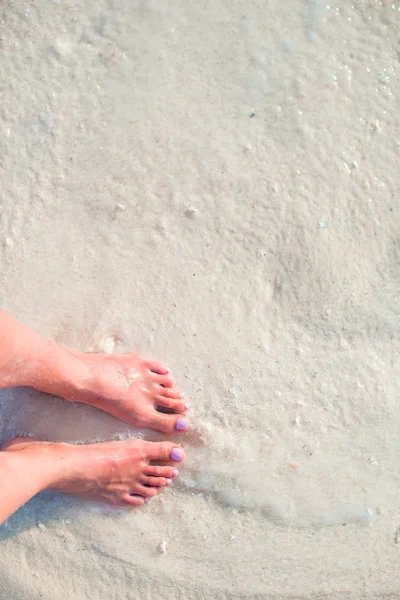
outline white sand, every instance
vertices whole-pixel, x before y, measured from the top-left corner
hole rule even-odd
[[[399,599],[400,527],[399,293],[400,9],[399,1],[216,0],[209,2],[139,0],[67,2],[4,0],[0,6],[0,305],[50,338],[71,346],[109,351],[141,350],[168,363],[192,399],[193,428],[184,440],[188,458],[179,483],[141,510],[120,514],[46,494],[26,506],[0,530],[0,598],[10,600],[96,600],[282,598]],[[0,439],[28,431],[45,439],[92,440],[139,434],[104,414],[24,390],[1,393]]]

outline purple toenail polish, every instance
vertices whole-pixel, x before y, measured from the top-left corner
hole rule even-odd
[[[169,486],[172,484],[172,480],[170,479],[166,479],[166,485]]]
[[[173,478],[177,477],[179,473],[177,469],[174,469],[172,472],[172,476]]]
[[[144,502],[148,502],[149,501],[149,497],[145,497],[144,500]]]
[[[176,423],[176,428],[178,431],[182,431],[188,428],[188,419],[184,418],[178,418],[177,422]]]
[[[183,456],[183,453],[181,449],[179,448],[173,448],[172,452],[171,453],[171,459],[178,462],[182,460]]]
[[[188,402],[187,401],[184,405],[185,410],[189,410],[191,406],[192,405]]]

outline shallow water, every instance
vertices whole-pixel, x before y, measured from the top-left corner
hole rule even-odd
[[[3,548],[0,576],[7,598],[153,598],[371,598],[397,598],[399,504],[398,317],[399,211],[397,173],[400,134],[398,114],[399,76],[398,46],[399,10],[397,3],[370,1],[324,3],[312,1],[212,3],[98,2],[52,5],[36,0],[34,4],[5,2],[0,8],[1,98],[0,128],[0,305],[57,342],[84,350],[144,351],[169,364],[192,401],[193,427],[184,442],[187,458],[178,483],[142,511],[115,513],[47,493],[19,511],[0,532]],[[136,432],[104,414],[24,389],[0,392],[0,439],[23,433],[46,439],[86,442],[140,435],[158,440],[151,432]]]

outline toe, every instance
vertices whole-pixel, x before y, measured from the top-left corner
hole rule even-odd
[[[140,495],[134,494],[125,494],[122,499],[124,503],[129,505],[137,507],[142,506],[146,503],[146,498]]]
[[[174,382],[173,378],[169,375],[161,375],[155,374],[153,377],[154,381],[165,388],[171,388],[174,386]]]
[[[143,484],[143,485],[151,487],[164,487],[169,486],[173,483],[171,478],[157,477],[147,476],[143,476],[142,480]]]
[[[133,493],[136,493],[148,498],[156,496],[160,491],[160,487],[148,487],[144,485],[137,485],[135,488],[135,492]]]
[[[184,457],[184,452],[182,448],[175,444],[168,442],[145,442],[144,451],[148,459],[152,461],[177,462],[181,462]]]
[[[151,371],[156,374],[162,375],[166,375],[170,372],[168,368],[164,365],[161,363],[157,361],[147,361],[146,364],[147,368]]]
[[[183,399],[184,397],[184,393],[176,388],[166,388],[160,385],[158,388],[159,395],[166,397],[164,398],[179,399]]]
[[[155,479],[163,478],[167,479],[171,479],[175,478],[180,474],[176,468],[168,466],[152,466],[150,465],[145,468],[145,475]]]
[[[188,409],[188,403],[186,403],[181,399],[175,399],[163,396],[164,395],[157,395],[155,399],[156,405],[160,407],[168,408],[177,412],[183,412]]]
[[[154,410],[149,417],[150,421],[148,426],[161,432],[167,434],[171,434],[182,433],[188,430],[190,425],[189,420],[185,417],[178,414],[168,414]]]

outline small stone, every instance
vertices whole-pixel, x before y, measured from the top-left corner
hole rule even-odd
[[[121,210],[121,211],[125,210],[125,205],[124,205],[120,203],[117,204],[117,209]]]
[[[52,49],[57,58],[63,58],[67,56],[71,52],[71,48],[69,44],[66,40],[58,39],[53,43]]]
[[[159,553],[163,554],[167,552],[167,547],[168,543],[166,540],[162,540],[158,546],[158,548],[157,548]]]
[[[379,120],[372,120],[369,125],[370,130],[374,132],[380,132],[381,130],[381,128]]]
[[[113,354],[116,346],[117,340],[116,336],[110,336],[103,338],[98,345],[100,351],[101,351],[107,354]]]
[[[320,220],[319,223],[320,228],[328,228],[329,226],[329,221],[327,220]]]
[[[198,212],[198,210],[192,207],[190,207],[185,211],[185,215],[189,218],[194,218]]]

